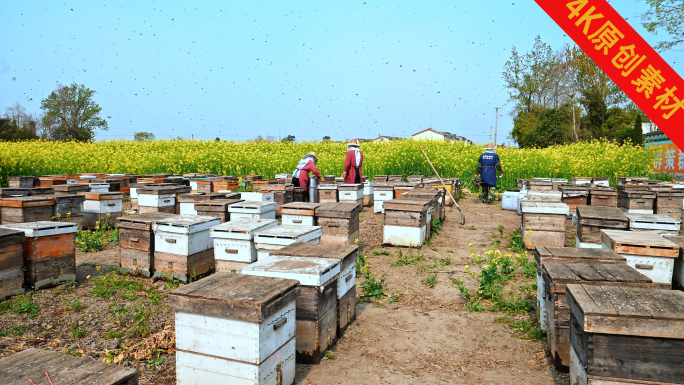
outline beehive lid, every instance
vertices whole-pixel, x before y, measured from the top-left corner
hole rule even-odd
[[[403,182],[399,182],[394,184],[394,189],[397,190],[411,190],[415,188],[421,183]]]
[[[621,284],[644,284],[644,287],[653,287],[653,282],[650,278],[631,267],[625,264],[597,264],[575,263],[566,263],[551,261],[544,263],[543,268],[544,274],[549,280],[553,286],[548,289],[555,293],[565,293],[566,284],[579,284],[585,282],[590,282],[595,285],[600,284],[620,285]]]
[[[383,203],[383,207],[387,212],[387,210],[394,211],[399,211],[422,212],[427,211],[433,202],[431,199],[425,199],[413,198],[401,197],[393,200],[387,201]]]
[[[190,193],[192,190],[193,189],[189,186],[176,186],[175,188],[174,186],[175,194],[181,194]]]
[[[176,214],[162,213],[145,213],[143,214],[138,214],[127,216],[119,217],[117,220],[117,227],[121,228],[143,230],[148,231],[152,230],[153,224],[157,221],[163,219],[175,217],[177,216]]]
[[[563,193],[579,193],[588,194],[589,190],[586,185],[561,185],[557,188]]]
[[[169,299],[176,312],[190,313],[260,323],[297,299],[300,294],[299,282],[295,280],[228,273],[217,273],[176,289],[169,293]]]
[[[0,228],[0,246],[5,246],[7,245],[20,243],[24,242],[26,237],[24,231],[16,229]]]
[[[276,210],[278,204],[274,202],[252,201],[241,201],[243,202],[234,203],[228,206],[228,211],[232,213],[233,212],[256,212],[261,213]]]
[[[29,189],[27,188],[4,188],[0,189],[0,195],[14,197],[28,196],[29,194]]]
[[[338,185],[333,183],[328,183],[326,184],[322,184],[318,185],[318,189],[321,190],[336,190],[338,189]]]
[[[232,238],[231,234],[249,234],[251,240],[255,232],[261,231],[278,226],[278,221],[273,219],[262,219],[240,218],[235,220],[218,225],[211,228],[210,232],[211,238]]]
[[[640,231],[629,231],[611,230],[601,229],[602,238],[602,242],[610,248],[620,254],[627,254],[676,258],[679,254],[679,246],[658,234]]]
[[[202,231],[208,230],[212,227],[220,224],[220,219],[214,217],[204,216],[182,215],[176,215],[176,216],[155,221],[153,225],[153,231],[161,231],[171,233],[186,234],[190,234]]]
[[[354,217],[360,212],[362,208],[361,204],[356,203],[336,202],[331,202],[322,204],[316,209],[315,214],[318,217],[350,218]]]
[[[140,195],[172,195],[176,193],[176,188],[171,186],[150,186],[138,189],[137,192]]]
[[[181,203],[193,203],[197,202],[213,200],[218,199],[226,199],[226,193],[185,193],[178,196],[178,201]]]
[[[339,191],[359,191],[363,190],[363,184],[361,183],[359,184],[343,184],[337,185]]]
[[[204,201],[196,202],[195,207],[196,211],[205,211],[224,212],[228,212],[228,207],[229,205],[241,202],[243,200],[237,199],[215,199],[211,200]]]
[[[71,193],[80,192],[85,192],[89,191],[90,187],[86,184],[63,184],[65,185],[60,185],[52,186],[56,193],[57,192],[67,192]]]
[[[45,373],[49,374],[52,384],[96,384],[100,385],[133,384],[138,384],[138,374],[135,369],[113,364],[109,364],[83,357],[76,357],[71,355],[40,349],[30,348],[1,359],[0,366],[4,369],[0,374],[0,382],[4,385],[21,385],[30,384],[29,377],[37,384],[48,384]]]
[[[292,215],[315,216],[315,210],[323,204],[319,203],[298,202],[294,202],[283,205],[281,209],[281,214],[288,215]]]
[[[282,225],[261,231],[255,234],[255,242],[270,244],[276,241],[282,240],[295,242],[301,238],[318,237],[322,236],[322,228],[318,226],[290,225]]]
[[[374,190],[381,191],[394,191],[394,184],[384,183],[376,183],[374,187],[373,186]]]
[[[558,202],[540,202],[526,201],[521,203],[521,210],[523,214],[544,214],[565,215],[569,215],[569,206],[566,204]]]
[[[16,197],[6,198],[0,199],[0,207],[15,207],[19,208],[34,207],[47,206],[54,205],[54,199],[51,197],[40,197],[30,196],[28,197]]]
[[[595,206],[577,205],[577,216],[579,220],[588,219],[604,220],[615,221],[627,221],[628,219],[626,215],[620,209],[615,207],[599,206]]]
[[[590,191],[592,195],[614,196],[617,196],[617,191],[613,189],[608,187],[596,186],[592,186]]]
[[[535,249],[535,258],[539,266],[549,260],[557,261],[585,263],[597,263],[604,264],[608,263],[615,264],[627,264],[627,259],[614,251],[609,249],[586,249],[563,247],[557,247],[537,246]]]
[[[671,190],[667,191],[656,191],[657,197],[665,197],[680,198],[684,197],[684,192],[676,190]]]
[[[585,285],[577,285],[573,284],[567,286],[567,298],[569,307],[583,331],[592,333],[625,335],[660,338],[684,339],[684,292],[673,290],[664,290],[629,287]]]
[[[64,234],[75,233],[78,231],[78,223],[62,222],[40,221],[38,222],[31,222],[1,225],[0,228],[23,231],[27,238],[37,237],[41,237]]]
[[[656,192],[652,191],[642,190],[621,190],[618,192],[619,196],[625,196],[629,198],[656,199]]]
[[[82,192],[78,195],[83,195],[86,200],[122,200],[124,195],[120,192]]]
[[[293,190],[294,188],[293,184],[291,183],[286,183],[282,184],[271,184],[261,185],[259,188],[260,191],[284,191]]]
[[[681,219],[676,219],[663,214],[646,214],[628,213],[623,214],[629,219],[630,224],[630,228],[646,228],[654,226],[669,226],[678,225],[681,223]]]
[[[341,269],[343,270],[347,268],[349,264],[355,263],[358,256],[358,246],[316,243],[308,242],[296,242],[279,250],[271,252],[271,256],[309,257],[310,258],[331,258],[338,259],[342,261]]]
[[[243,274],[298,280],[302,286],[324,286],[337,278],[340,272],[341,262],[339,259],[301,257],[276,256],[244,266],[242,269]]]
[[[29,195],[33,196],[44,195],[49,195],[54,194],[54,189],[51,187],[47,187],[43,188],[39,187],[34,187],[36,188],[29,188]]]
[[[79,195],[75,193],[61,192],[57,192],[53,197],[55,201],[55,204],[57,204],[68,201],[81,201],[81,202],[85,201],[85,197],[81,195]]]

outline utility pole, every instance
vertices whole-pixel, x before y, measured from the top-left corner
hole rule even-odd
[[[490,126],[490,142],[493,143],[493,126]]]
[[[496,111],[495,129],[494,134],[494,140],[493,144],[495,148],[497,144],[498,122],[498,112],[499,108],[497,106]]]

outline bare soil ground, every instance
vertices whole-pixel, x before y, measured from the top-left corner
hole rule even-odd
[[[297,384],[523,384],[568,384],[567,376],[557,374],[546,357],[543,342],[521,340],[508,325],[495,322],[502,314],[494,312],[473,313],[465,309],[465,300],[450,278],[463,278],[471,287],[476,285],[464,270],[470,254],[469,243],[480,254],[492,248],[506,249],[508,235],[521,224],[516,212],[502,211],[500,206],[476,203],[473,194],[459,202],[467,217],[467,224],[461,227],[457,210],[449,212],[439,234],[427,245],[412,252],[425,254],[423,266],[436,259],[450,259],[450,264],[438,268],[437,284],[432,288],[421,282],[429,274],[418,266],[392,266],[400,249],[404,254],[409,250],[382,246],[382,217],[366,207],[361,215],[360,242],[372,272],[385,276],[387,298],[370,302],[359,301],[356,319],[332,350],[335,359],[327,359],[317,366],[297,365]],[[39,347],[135,367],[141,372],[141,384],[175,384],[174,317],[166,296],[178,283],[111,275],[104,278],[109,266],[117,265],[118,247],[111,245],[100,253],[77,253],[77,282],[31,292],[24,296],[0,304],[0,358],[30,347]],[[566,243],[575,243],[570,227]],[[504,237],[500,236],[498,228],[504,226]],[[389,254],[374,253],[375,250],[387,250]],[[35,311],[31,312],[31,304],[35,304]]]

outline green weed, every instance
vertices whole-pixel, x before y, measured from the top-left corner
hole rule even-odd
[[[428,274],[428,276],[424,279],[420,281],[430,288],[434,288],[437,283],[437,273],[432,273],[434,274]]]
[[[81,338],[85,336],[87,331],[83,328],[79,328],[77,324],[70,324],[69,328],[71,335],[75,338]]]

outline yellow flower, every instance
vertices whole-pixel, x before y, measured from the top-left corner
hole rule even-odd
[[[90,279],[91,275],[87,275],[86,278],[86,279]]]

